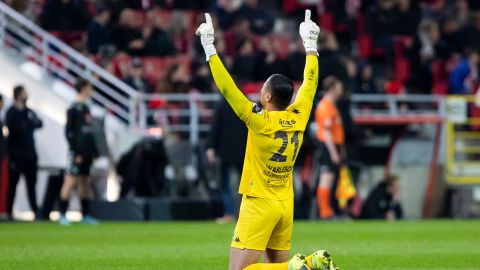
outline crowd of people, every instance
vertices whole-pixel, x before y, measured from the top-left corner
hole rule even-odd
[[[300,20],[300,11],[306,6],[297,0],[271,1],[246,0],[242,1],[227,0],[207,1],[98,1],[48,0],[37,8],[37,21],[45,29],[56,32],[80,31],[85,34],[85,39],[77,39],[74,46],[141,92],[179,93],[194,89],[204,92],[212,92],[212,82],[201,56],[201,46],[192,33],[202,20],[202,11],[210,11],[216,28],[216,45],[227,66],[231,70],[238,82],[263,81],[269,74],[280,73],[298,82],[301,78],[301,72],[297,67],[302,65],[304,60],[300,42],[288,26],[290,22]],[[478,48],[480,44],[480,5],[475,0],[343,0],[337,1],[319,0],[309,1],[307,6],[314,10],[313,19],[317,21],[322,29],[319,40],[320,80],[331,74],[341,79],[349,92],[374,94],[379,93],[471,93],[478,76]],[[151,57],[171,57],[188,54],[192,60],[180,63],[171,62],[153,75],[147,74],[140,58]],[[26,2],[10,0],[10,4],[25,14],[35,14]],[[121,57],[130,59],[126,65],[118,67]],[[392,84],[383,84],[387,81],[396,82]]]

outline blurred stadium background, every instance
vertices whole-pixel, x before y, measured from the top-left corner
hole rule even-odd
[[[93,169],[94,215],[101,220],[145,221],[150,220],[194,220],[213,219],[222,215],[218,164],[207,163],[206,152],[214,118],[215,104],[221,99],[213,83],[198,39],[193,33],[202,20],[204,11],[211,11],[216,25],[217,49],[245,93],[255,100],[264,81],[272,72],[285,74],[300,84],[305,56],[296,30],[306,8],[310,8],[322,31],[319,43],[320,80],[330,75],[340,78],[348,91],[340,105],[347,135],[347,164],[358,192],[352,205],[351,217],[355,219],[370,190],[386,175],[398,175],[404,216],[409,219],[436,218],[472,218],[480,216],[480,96],[479,88],[480,0],[266,0],[262,1],[250,0],[130,0],[120,1],[56,0],[9,0],[0,2],[0,91],[9,106],[14,85],[24,84],[30,95],[29,104],[44,119],[44,127],[35,135],[39,161],[38,179],[36,191],[42,219],[57,219],[56,201],[67,161],[67,145],[64,135],[65,111],[75,97],[72,85],[78,77],[91,81],[95,88],[92,101],[97,143],[102,152]],[[313,193],[318,177],[314,120],[295,168],[296,215],[298,219],[318,219]],[[25,184],[18,185],[13,217],[20,220],[31,220],[34,216],[27,203]],[[4,157],[0,190],[0,212],[4,212],[8,181],[7,158]],[[81,218],[74,198],[68,216],[73,220]],[[232,189],[236,191],[238,182],[232,181]],[[322,97],[319,88],[315,104]]]

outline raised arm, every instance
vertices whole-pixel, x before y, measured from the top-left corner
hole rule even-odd
[[[310,111],[312,106],[313,101],[316,91],[318,83],[318,58],[316,54],[311,52],[307,54],[306,59],[306,63],[304,71],[304,77],[303,82],[298,91],[294,102],[291,106],[296,106],[306,108]]]
[[[216,50],[213,44],[214,40],[214,31],[211,18],[209,14],[205,12],[206,23],[202,23],[195,33],[200,36],[202,45],[204,48],[206,55],[206,60],[209,61],[209,65],[215,82],[220,91],[239,118],[245,121],[246,116],[252,109],[252,104],[243,93],[239,90],[217,54]]]
[[[300,111],[304,111],[303,115],[307,117],[309,116],[312,107],[313,99],[315,95],[318,83],[318,64],[317,41],[320,30],[318,26],[310,19],[311,15],[310,10],[306,10],[305,15],[305,21],[300,24],[299,31],[305,47],[306,53],[306,62],[304,72],[304,79],[302,84],[298,91],[297,95],[294,102],[290,107]]]

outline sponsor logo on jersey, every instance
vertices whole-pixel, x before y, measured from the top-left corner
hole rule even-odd
[[[287,120],[279,119],[279,124],[283,127],[294,127],[292,126],[296,124],[296,121],[294,120]]]

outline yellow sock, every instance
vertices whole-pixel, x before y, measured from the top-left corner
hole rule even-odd
[[[288,262],[284,263],[271,263],[269,264],[265,263],[261,263],[253,264],[243,269],[244,270],[288,270]]]
[[[305,258],[307,265],[310,269],[314,269],[312,263],[312,255],[308,255],[310,256],[306,256]]]

